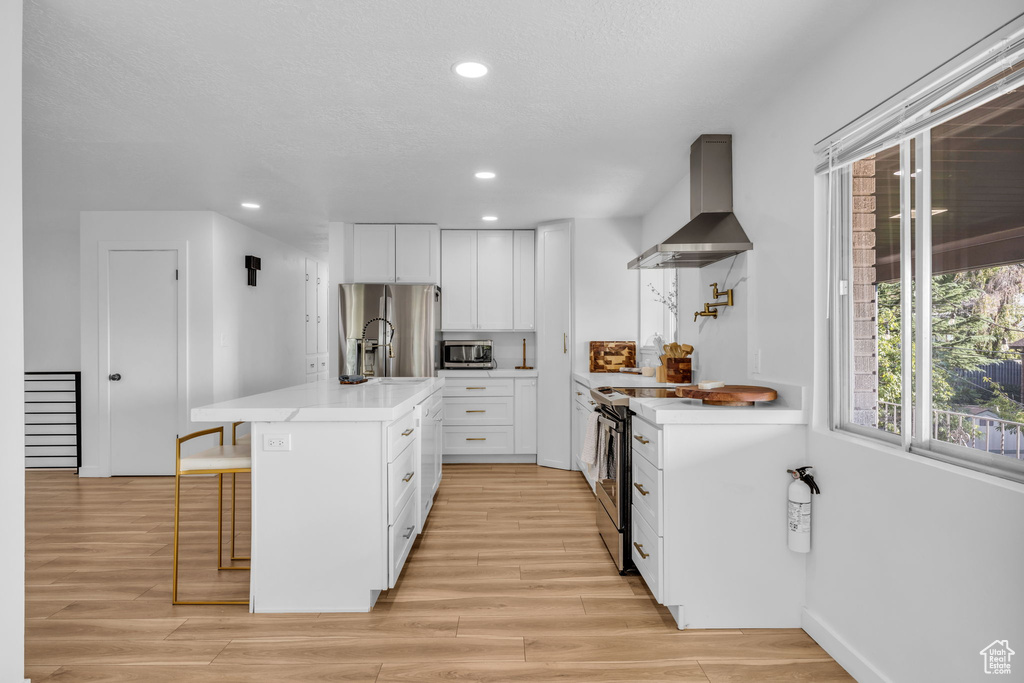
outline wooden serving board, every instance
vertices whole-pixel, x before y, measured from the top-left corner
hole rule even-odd
[[[676,387],[676,395],[683,398],[700,399],[707,405],[736,406],[753,406],[755,401],[774,401],[777,397],[777,392],[773,389],[767,387],[739,385],[727,385],[711,389],[702,390],[696,387]]]
[[[630,341],[591,341],[589,355],[589,369],[591,373],[603,373],[618,372],[621,367],[631,368],[636,367],[636,342]]]

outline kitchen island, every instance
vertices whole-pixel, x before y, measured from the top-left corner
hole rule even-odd
[[[629,471],[631,556],[655,599],[670,610],[679,628],[791,628],[800,626],[805,556],[787,549],[787,488],[792,479],[786,470],[808,464],[805,445],[808,403],[804,387],[773,384],[779,395],[776,401],[743,407],[704,405],[698,400],[678,398],[629,398]],[[608,373],[576,373],[573,378],[577,441],[581,444],[588,415],[598,402],[590,391],[599,386],[673,388],[680,385],[658,384],[651,377]],[[589,483],[595,475],[576,459]],[[821,484],[828,496],[828,481]]]
[[[363,612],[371,610],[380,592],[394,586],[417,534],[421,531],[440,478],[441,393],[444,377],[425,378],[376,378],[359,385],[341,385],[335,380],[323,380],[192,409],[192,421],[228,423],[242,421],[252,423],[252,532],[250,612]]]

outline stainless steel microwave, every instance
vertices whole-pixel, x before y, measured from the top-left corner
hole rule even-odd
[[[492,340],[444,340],[442,344],[441,367],[445,369],[470,368],[494,368],[495,364],[492,353]]]

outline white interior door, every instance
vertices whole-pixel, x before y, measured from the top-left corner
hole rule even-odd
[[[108,290],[107,294],[108,354],[109,421],[111,475],[169,475],[174,473],[175,443],[178,421],[178,313],[177,250],[117,251],[108,252]]]

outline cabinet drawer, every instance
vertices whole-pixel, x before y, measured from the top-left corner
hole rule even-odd
[[[634,505],[632,509],[632,533],[633,543],[631,548],[633,560],[657,602],[663,603],[661,579],[663,575],[663,540],[655,534]]]
[[[399,513],[414,494],[419,485],[418,458],[416,457],[417,449],[407,447],[394,461],[388,464],[388,484],[389,522],[394,523]]]
[[[315,354],[308,354],[306,357],[306,373],[309,374],[317,373],[319,368],[318,356]]]
[[[576,403],[588,410],[592,410],[596,407],[597,403],[591,396],[590,389],[581,384],[577,383],[574,386],[572,396]]]
[[[391,423],[387,428],[387,437],[389,446],[388,457],[389,462],[393,461],[410,445],[415,442],[418,437],[415,427],[415,415],[413,410]]]
[[[658,536],[664,536],[661,509],[663,494],[663,473],[634,451],[632,461],[632,477],[633,487],[631,491],[634,510],[640,514]]]
[[[513,441],[514,428],[510,426],[451,426],[446,424],[443,429],[443,454],[514,454]]]
[[[329,368],[329,356],[326,354],[320,354],[317,358],[317,373],[327,373]]]
[[[444,397],[508,396],[514,396],[514,378],[454,378],[447,375],[444,390]]]
[[[409,500],[398,516],[394,524],[389,527],[389,588],[394,587],[417,535],[419,509],[413,500]]]
[[[514,397],[458,397],[446,398],[444,404],[444,419],[446,424],[455,425],[512,425],[514,413]]]
[[[662,430],[654,425],[634,416],[632,420],[632,447],[635,452],[639,453],[658,469],[663,469],[662,458]]]

